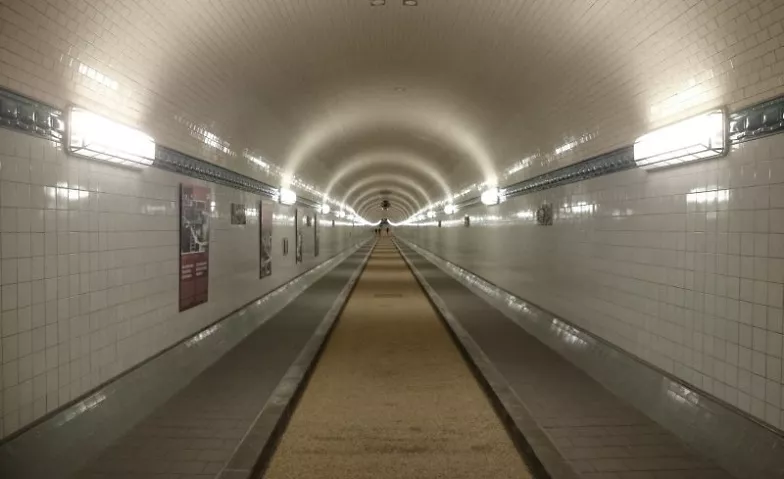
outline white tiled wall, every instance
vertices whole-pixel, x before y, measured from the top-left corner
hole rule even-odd
[[[636,169],[516,198],[494,207],[476,207],[459,213],[440,228],[435,225],[403,228],[398,234],[560,316],[778,428],[784,427],[782,376],[782,314],[784,287],[784,134],[737,145],[727,158],[650,173]],[[553,226],[538,226],[532,215],[544,201],[553,204],[555,215]],[[471,216],[471,228],[462,226],[462,215]]]
[[[277,185],[281,179],[242,156],[246,148],[281,165],[301,162],[296,174],[324,184],[377,140],[400,144],[456,191],[494,169],[500,177],[512,163],[531,157],[526,166],[502,181],[516,181],[628,143],[652,127],[717,105],[743,106],[784,92],[784,8],[779,0],[534,2],[504,1],[423,1],[414,17],[404,8],[372,9],[364,2],[293,1],[213,2],[130,0],[0,0],[0,85],[61,108],[72,102],[143,129],[161,143]],[[419,230],[414,236],[437,252],[549,308],[744,409],[779,426],[779,361],[767,348],[776,349],[781,329],[779,290],[778,229],[777,190],[751,187],[765,175],[748,172],[775,156],[777,138],[751,143],[722,161],[654,174],[632,171],[517,199],[499,207],[495,217],[526,216],[544,199],[578,207],[559,214],[556,225],[540,229],[526,219],[474,221],[474,227]],[[135,173],[68,158],[40,141],[0,131],[0,212],[2,304],[2,431],[6,434],[314,264],[294,265],[293,213],[278,207],[273,278],[256,280],[255,218],[245,227],[228,225],[229,202],[253,202],[249,195],[214,186],[217,204],[211,256],[210,302],[184,314],[176,314],[176,176],[154,170]],[[346,232],[322,228],[322,259],[347,245]],[[280,258],[282,233],[289,235],[290,255]],[[400,62],[377,61],[392,54],[406,55]],[[552,152],[575,141],[577,146],[561,154]]]
[[[285,167],[300,162],[297,174],[325,184],[339,168],[365,155],[365,148],[351,147],[376,138],[414,150],[397,155],[431,163],[453,188],[480,180],[495,168],[499,174],[514,161],[549,152],[571,141],[589,139],[564,155],[565,162],[603,152],[666,122],[721,104],[737,106],[784,93],[784,4],[779,0],[581,0],[541,2],[514,0],[429,0],[409,10],[390,0],[384,8],[371,8],[368,1],[310,0],[207,1],[179,0],[0,0],[0,85],[63,108],[70,101],[140,127],[166,145],[274,182],[240,155],[246,147]],[[429,184],[433,194],[444,193],[435,184]],[[400,171],[417,173],[400,162]]]
[[[365,232],[347,227],[321,226],[321,256],[314,258],[312,241],[306,244],[303,264],[294,264],[293,208],[264,203],[276,209],[273,233],[273,276],[259,280],[258,218],[250,216],[246,226],[230,225],[231,202],[255,208],[260,197],[221,186],[211,185],[216,205],[211,224],[209,302],[183,313],[178,312],[179,217],[177,200],[179,183],[196,181],[152,168],[141,171],[121,169],[96,162],[67,157],[56,144],[0,128],[0,355],[3,364],[0,373],[0,437],[6,436],[238,308],[355,243]],[[282,238],[289,237],[290,255],[282,256]]]

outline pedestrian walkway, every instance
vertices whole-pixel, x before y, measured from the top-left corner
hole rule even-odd
[[[502,313],[401,241],[401,250],[471,339],[482,351],[526,413],[530,429],[522,432],[534,447],[536,455],[549,468],[552,477],[554,470],[567,471],[557,477],[579,477],[587,479],[731,479],[730,475],[715,464],[687,446],[677,437],[624,401],[614,395],[582,370],[529,334]],[[556,468],[557,462],[566,466]]]
[[[513,443],[445,328],[390,239],[381,238],[328,343],[264,477],[268,479],[370,479],[413,478],[494,479],[531,477]]]

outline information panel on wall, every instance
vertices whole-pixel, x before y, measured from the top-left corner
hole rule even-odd
[[[294,221],[295,227],[295,259],[296,263],[301,263],[303,260],[303,235],[301,226],[299,223],[299,210],[295,209]]]
[[[319,223],[318,214],[314,214],[314,238],[315,242],[314,249],[314,257],[318,257],[320,253],[320,246],[319,239],[320,241],[319,232],[319,228],[320,230]]]
[[[260,229],[259,234],[260,242],[260,279],[272,275],[272,239],[273,217],[273,207],[270,205],[265,206],[263,202],[259,202],[259,221]]]
[[[246,208],[244,204],[237,204],[231,203],[231,225],[247,225]]]
[[[179,297],[179,310],[184,311],[208,301],[209,230],[210,226],[211,196],[209,188],[185,184],[180,184],[180,274]]]

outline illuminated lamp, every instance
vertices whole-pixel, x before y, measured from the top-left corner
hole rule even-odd
[[[94,113],[80,108],[72,107],[69,112],[69,117],[67,141],[67,149],[70,154],[90,159],[109,162],[113,164],[137,168],[143,168],[153,164],[155,157],[156,145],[153,138],[139,130],[126,126]]]
[[[284,188],[280,188],[279,202],[284,205],[292,205],[296,203],[297,197],[296,193],[291,190]]]
[[[486,205],[490,206],[499,204],[501,199],[501,195],[498,188],[492,188],[482,193],[481,198],[481,202]]]
[[[650,170],[720,157],[727,153],[728,142],[726,138],[726,118],[724,110],[720,109],[696,116],[651,132],[638,138],[634,145],[634,156],[636,164],[641,168]]]

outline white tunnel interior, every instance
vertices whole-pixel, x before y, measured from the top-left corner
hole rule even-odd
[[[0,87],[63,110],[73,104],[145,132],[159,144],[332,207],[322,216],[320,256],[308,236],[303,263],[282,254],[283,241],[295,242],[294,208],[275,203],[272,280],[258,283],[258,220],[249,215],[247,228],[231,227],[229,204],[257,205],[257,196],[220,185],[210,185],[214,201],[209,304],[186,312],[177,311],[178,175],[153,168],[131,170],[71,157],[58,144],[0,129],[3,372],[0,435],[5,437],[368,236],[383,217],[400,226],[396,234],[542,307],[778,430],[784,427],[782,318],[784,289],[784,140],[778,135],[733,146],[725,157],[659,171],[634,169],[513,198],[496,206],[474,205],[449,215],[443,207],[634,143],[642,134],[715,108],[734,111],[784,94],[784,4],[776,0],[420,0],[411,6],[392,0],[376,6],[369,0],[0,0]],[[552,205],[553,225],[537,225],[536,212],[544,204]],[[352,210],[365,221],[354,223],[337,215]]]
[[[338,199],[361,178],[377,174],[407,182],[409,193],[425,191],[436,202],[473,184],[503,184],[613,149],[656,127],[718,105],[737,105],[777,93],[780,83],[776,16],[765,2],[569,1],[550,5],[524,1],[427,0],[410,7],[391,0],[378,7],[365,0],[222,2],[195,5],[189,2],[36,2],[4,0],[4,82],[20,91],[57,104],[75,103],[139,127],[164,144],[263,179],[268,173],[247,158],[251,156],[278,167],[285,182],[303,181]],[[536,159],[511,177],[504,175],[524,158]],[[367,218],[376,219],[384,213],[370,208]],[[371,183],[357,193],[384,188]],[[560,155],[553,154],[565,145],[575,145]],[[393,221],[403,220],[402,213],[389,213]]]

